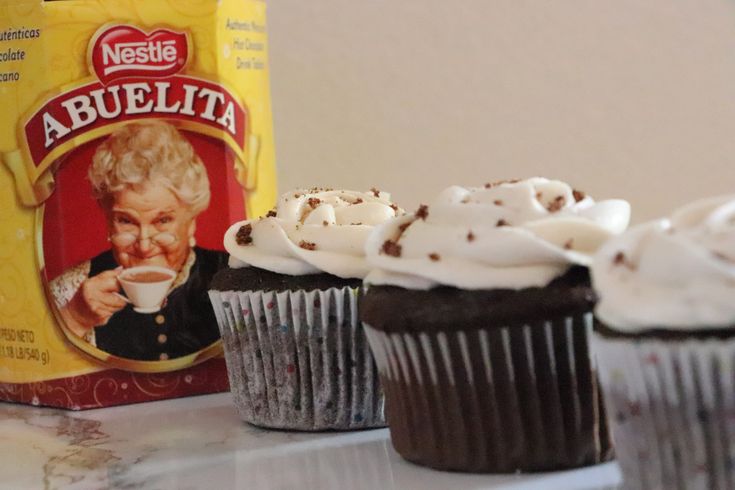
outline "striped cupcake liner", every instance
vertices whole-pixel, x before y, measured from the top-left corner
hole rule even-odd
[[[612,451],[597,383],[594,361],[590,354],[589,341],[592,325],[592,314],[585,314],[531,325],[433,332],[384,333],[366,325],[366,330],[386,394],[387,413],[394,447],[405,459],[439,469],[478,472],[546,471],[585,466],[611,459]]]
[[[359,289],[346,288],[325,290],[272,292],[252,291],[209,292],[222,336],[233,398],[242,420],[263,427],[311,431],[364,429],[385,426],[384,400],[375,366],[362,328],[359,324],[357,308]]]
[[[665,340],[646,338],[627,340],[596,335],[593,344],[601,363],[601,381],[605,395],[620,464],[624,473],[626,489],[735,489],[735,339],[716,340],[712,339]]]

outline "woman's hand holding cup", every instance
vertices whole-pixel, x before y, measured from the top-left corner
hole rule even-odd
[[[120,267],[114,270],[106,271],[85,280],[68,304],[62,310],[62,315],[67,321],[67,325],[80,337],[85,335],[88,331],[97,326],[105,325],[113,315],[125,307],[127,303],[123,297],[119,294],[120,288],[118,277],[123,269]]]

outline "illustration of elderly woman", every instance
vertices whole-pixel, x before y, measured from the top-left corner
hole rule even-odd
[[[194,238],[197,216],[208,207],[210,199],[209,181],[205,167],[189,142],[172,125],[162,122],[131,123],[111,135],[96,151],[88,175],[96,199],[106,216],[111,249],[65,272],[51,282],[50,288],[65,324],[73,332],[105,352],[129,359],[153,361],[172,359],[196,352],[218,340],[219,336],[213,311],[207,296],[208,285],[213,275],[227,264],[227,254],[197,247]],[[137,313],[122,295],[118,277],[124,269],[138,266],[161,266],[178,273],[162,309],[152,314]]]

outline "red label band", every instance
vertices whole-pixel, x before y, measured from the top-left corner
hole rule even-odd
[[[25,125],[24,130],[33,164],[40,167],[55,148],[73,140],[85,133],[116,123],[127,122],[151,117],[199,124],[230,136],[240,152],[244,151],[247,120],[247,113],[235,96],[222,86],[203,79],[179,75],[156,80],[140,77],[130,78],[105,86],[100,82],[92,82],[53,98],[34,114]]]

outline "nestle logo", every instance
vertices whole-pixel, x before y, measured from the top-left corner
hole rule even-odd
[[[186,66],[190,55],[187,33],[176,32],[163,28],[147,33],[134,26],[122,25],[102,28],[91,40],[89,57],[92,70],[105,85],[116,79],[134,76],[164,77],[176,74]]]

